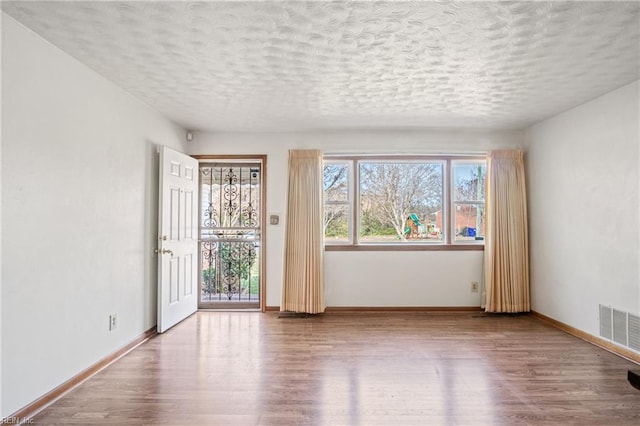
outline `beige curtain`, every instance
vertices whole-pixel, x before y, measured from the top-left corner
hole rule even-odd
[[[486,312],[530,312],[527,220],[526,191],[523,157],[523,151],[491,151],[488,157],[486,195],[486,217],[485,266]]]
[[[324,312],[323,275],[323,214],[322,153],[317,150],[290,150],[289,156],[288,200],[286,226],[284,276],[281,311],[289,311],[314,314]]]

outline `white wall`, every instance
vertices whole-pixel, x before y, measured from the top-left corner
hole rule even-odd
[[[635,82],[534,126],[527,131],[526,156],[528,173],[532,309],[564,323],[597,336],[599,332],[598,319],[598,304],[605,304],[636,314],[640,313],[639,239],[639,150],[640,138],[639,83]]]
[[[288,149],[320,149],[327,153],[449,153],[476,152],[499,148],[516,148],[522,141],[522,132],[436,131],[344,131],[311,133],[247,134],[198,133],[187,148],[189,154],[267,154],[267,212],[281,214],[280,226],[268,226],[266,232],[267,306],[280,306],[283,269],[284,231],[286,201]],[[325,252],[325,284],[326,304],[332,306],[480,306],[480,293],[470,293],[470,282],[475,281],[482,282],[482,252]]]
[[[367,307],[384,306],[402,307],[425,306],[440,307],[453,306],[457,307],[480,306],[480,295],[470,291],[470,282],[483,282],[482,275],[483,251],[437,251],[421,252],[411,251],[409,252],[325,252],[325,294],[327,306],[363,306]]]
[[[181,150],[184,131],[80,63],[60,51],[7,16],[2,14],[2,383],[2,418],[13,413],[129,342],[156,324],[156,262],[152,254],[157,232],[157,178],[156,145],[162,144]],[[108,332],[108,317],[112,312],[118,315],[118,329]]]

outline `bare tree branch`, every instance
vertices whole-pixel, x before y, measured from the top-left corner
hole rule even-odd
[[[419,218],[425,219],[432,213],[441,207],[442,197],[442,165],[437,163],[381,163],[361,163],[360,171],[361,208],[384,225],[393,227],[398,237],[403,240],[405,239],[404,229],[407,218],[413,213],[417,214]]]

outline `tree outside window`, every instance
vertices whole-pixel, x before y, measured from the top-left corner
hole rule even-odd
[[[325,162],[324,167],[323,181],[324,189],[324,233],[326,241],[337,242],[348,242],[350,233],[349,228],[350,197],[349,196],[349,163],[341,162]]]
[[[408,162],[404,163],[388,162],[362,162],[359,167],[360,201],[360,241],[381,242],[397,240],[404,241],[409,239],[440,240],[443,236],[436,230],[433,214],[442,208],[443,181],[442,164],[437,162]]]

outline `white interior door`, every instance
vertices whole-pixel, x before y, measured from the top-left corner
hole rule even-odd
[[[158,269],[158,312],[157,329],[160,334],[196,311],[198,300],[197,258],[198,244],[197,240],[198,224],[197,220],[198,192],[198,161],[186,155],[162,146],[160,151],[159,222]]]

